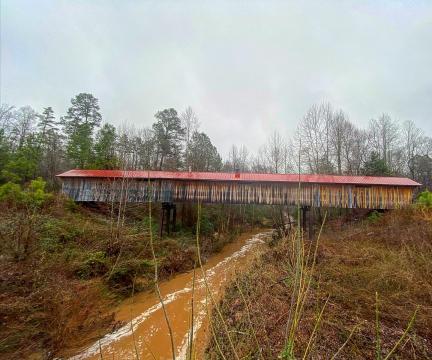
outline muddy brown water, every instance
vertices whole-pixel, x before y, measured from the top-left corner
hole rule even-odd
[[[161,304],[154,292],[138,294],[120,304],[116,310],[116,320],[126,324],[112,333],[106,335],[99,340],[70,359],[76,360],[83,359],[142,359],[172,359],[171,345],[168,328],[163,312]],[[258,247],[271,235],[271,230],[244,234],[235,241],[225,246],[221,252],[210,257],[203,267],[209,288],[216,299],[220,298],[225,285],[237,272],[244,268],[247,261]],[[175,276],[171,279],[160,284],[160,290],[172,327],[177,359],[185,359],[188,348],[188,337],[190,333],[193,271]],[[211,300],[208,295],[201,269],[197,269],[195,275],[194,308],[194,350],[197,358],[202,358],[208,334],[208,310],[211,306]]]

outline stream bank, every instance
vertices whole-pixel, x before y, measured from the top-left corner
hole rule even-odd
[[[168,328],[163,313],[162,306],[154,292],[143,292],[136,295],[120,304],[115,311],[115,321],[123,325],[113,332],[106,335],[86,348],[76,352],[70,359],[100,359],[102,354],[103,358],[116,359],[135,359],[138,353],[139,359],[171,359],[172,355]],[[242,234],[233,242],[225,246],[222,251],[210,257],[203,267],[208,285],[215,299],[219,299],[223,291],[224,286],[238,272],[244,268],[257,249],[264,244],[271,234],[271,231],[256,231]],[[191,315],[191,304],[194,272],[190,271],[174,277],[160,284],[160,291],[171,323],[177,359],[185,359],[188,347],[188,336],[190,331]],[[208,313],[206,303],[211,307],[201,268],[196,270],[195,274],[194,307],[194,350],[198,357],[203,353],[207,338]]]

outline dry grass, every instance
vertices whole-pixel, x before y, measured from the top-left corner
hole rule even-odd
[[[379,293],[379,335],[382,358],[386,356],[402,336],[417,307],[418,311],[413,327],[393,354],[394,358],[413,359],[432,358],[432,213],[409,209],[387,213],[375,222],[366,219],[355,223],[343,224],[339,221],[327,224],[319,245],[317,261],[310,290],[295,337],[295,358],[302,358],[309,343],[310,351],[306,358],[319,359],[331,358],[335,353],[339,359],[355,359],[376,358],[376,304],[375,293]],[[274,359],[281,355],[286,347],[286,324],[291,310],[290,304],[294,278],[289,261],[292,250],[292,242],[286,240],[257,257],[249,273],[243,274],[227,289],[225,297],[221,304],[221,310],[240,358],[255,359],[261,358]],[[230,348],[217,317],[213,316],[213,326],[216,330],[216,338],[226,357],[230,358]],[[212,340],[206,354],[211,360],[220,358]],[[328,298],[320,323],[316,323]],[[257,350],[256,338],[261,348]]]

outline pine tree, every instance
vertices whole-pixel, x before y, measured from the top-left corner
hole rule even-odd
[[[364,174],[370,176],[387,176],[391,175],[391,171],[389,167],[387,165],[384,159],[381,159],[378,153],[376,152],[372,152],[370,156],[370,159],[365,163],[363,171]]]
[[[39,118],[38,127],[42,136],[42,138],[45,137],[46,133],[51,130],[57,129],[57,123],[55,120],[54,112],[52,108],[53,107],[45,107],[43,111],[38,117]]]
[[[190,143],[186,161],[191,167],[191,171],[219,171],[222,166],[222,161],[220,156],[215,146],[211,142],[210,138],[206,134],[202,132],[195,132],[192,137]]]
[[[73,166],[83,168],[87,167],[90,163],[92,155],[93,139],[93,135],[94,129],[100,125],[102,117],[99,111],[98,99],[97,99],[91,94],[81,93],[71,100],[72,105],[68,110],[67,114],[62,120],[67,138],[67,142],[66,153],[69,160]]]
[[[96,142],[94,148],[95,155],[94,162],[94,167],[101,169],[112,169],[116,168],[118,163],[115,152],[116,148],[116,137],[117,139],[116,131],[114,126],[109,124],[104,124],[97,134],[96,138]]]
[[[157,120],[153,125],[154,135],[158,153],[157,156],[157,167],[159,170],[166,169],[178,169],[181,165],[181,153],[182,147],[181,142],[185,135],[185,130],[182,126],[181,121],[175,109],[171,108],[158,112],[155,116]]]

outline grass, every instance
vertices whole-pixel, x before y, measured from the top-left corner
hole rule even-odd
[[[430,211],[411,209],[390,212],[355,222],[330,221],[325,227],[318,245],[315,268],[310,260],[305,266],[303,275],[296,275],[293,255],[293,239],[288,238],[257,256],[248,273],[241,274],[227,289],[224,298],[219,305],[239,357],[249,359],[301,358],[374,359],[427,359],[432,357],[432,261],[432,215]],[[212,324],[215,334],[206,351],[206,358],[220,359],[218,347],[230,358],[230,346],[218,316],[212,315]],[[293,325],[299,297],[292,301],[293,292],[298,294],[298,276],[307,279],[310,274],[310,287],[291,341],[287,334],[287,321]],[[305,240],[306,249],[314,245]]]

